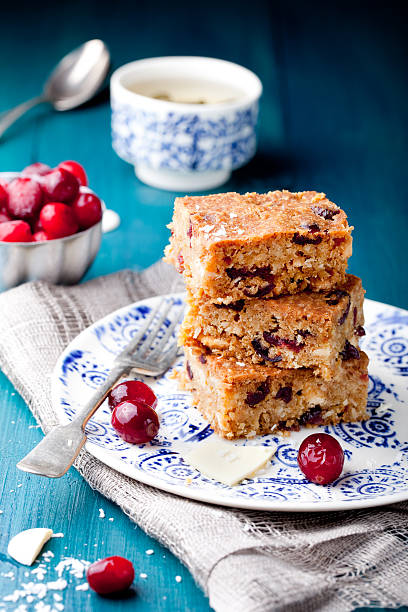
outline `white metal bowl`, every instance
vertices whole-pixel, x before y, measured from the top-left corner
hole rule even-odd
[[[100,248],[102,232],[102,220],[88,229],[67,237],[48,241],[27,243],[23,242],[0,242],[0,291],[6,290],[28,281],[43,280],[58,284],[75,284],[79,282],[93,262]],[[0,172],[0,179],[10,181],[21,174]],[[94,193],[87,188],[81,187],[81,191]],[[106,213],[106,205],[102,202],[103,209]]]

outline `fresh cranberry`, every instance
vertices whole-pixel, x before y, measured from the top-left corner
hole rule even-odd
[[[7,221],[12,221],[12,219],[8,214],[6,211],[0,211],[0,223],[9,222]]]
[[[102,207],[100,199],[92,193],[80,193],[73,203],[72,207],[74,211],[80,227],[83,230],[88,228],[94,225],[100,221],[102,217]]]
[[[87,176],[84,169],[82,165],[75,161],[71,160],[67,160],[58,164],[57,168],[59,169],[61,168],[68,171],[76,177],[80,185],[84,186],[88,186],[88,181]]]
[[[19,219],[28,220],[34,217],[35,215],[41,207],[43,200],[43,193],[41,187],[38,182],[30,178],[21,177],[13,180],[8,186],[8,210],[11,215]]]
[[[157,406],[157,400],[156,396],[150,387],[141,381],[125,381],[114,387],[108,396],[108,401],[110,409],[112,410],[120,403],[126,400],[141,400],[153,409]]]
[[[39,231],[34,233],[32,237],[33,242],[40,242],[47,241],[52,239],[45,231],[41,230]]]
[[[5,184],[0,184],[0,212],[5,212],[3,211],[7,208],[8,198],[7,184],[3,183]]]
[[[57,169],[53,170],[41,178],[41,182],[46,200],[49,202],[54,202],[71,203],[76,197],[79,190],[79,181],[72,173],[67,170],[58,167]]]
[[[25,221],[14,220],[16,221],[12,221],[4,222],[0,224],[0,241],[7,242],[31,242],[32,238],[30,226]]]
[[[32,224],[33,232],[35,233],[43,230],[44,229],[41,222],[40,217],[39,217],[32,222]]]
[[[342,471],[344,462],[344,455],[343,450],[339,443],[335,438],[328,434],[322,433],[316,433],[309,436],[303,440],[298,452],[298,463],[299,467],[309,481],[321,485],[331,483],[339,477]]]
[[[128,560],[119,556],[112,556],[97,561],[91,564],[86,571],[86,575],[88,583],[91,589],[102,595],[123,591],[129,588],[133,582],[135,573],[132,563]]]
[[[74,213],[70,206],[58,202],[54,202],[45,205],[42,209],[40,215],[40,220],[45,232],[52,238],[62,238],[76,233],[78,229],[78,223]]]
[[[119,435],[127,442],[136,444],[140,444],[148,442],[154,438],[159,430],[159,420],[157,414],[154,409],[141,400],[134,399],[124,401],[118,404],[114,409],[112,415],[112,425]]]
[[[43,176],[47,174],[52,171],[51,167],[45,164],[40,162],[37,162],[30,165],[23,169],[24,170],[20,173],[24,176]]]

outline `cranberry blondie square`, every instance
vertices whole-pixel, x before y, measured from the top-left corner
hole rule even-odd
[[[170,243],[165,252],[165,259],[183,273],[189,290],[196,300],[205,294],[213,301],[227,303],[246,298],[259,298],[298,293],[307,289],[315,291],[327,291],[344,282],[347,263],[352,251],[351,228],[348,224],[346,214],[323,194],[312,191],[293,193],[283,190],[264,194],[250,193],[245,194],[231,193],[204,196],[176,198],[173,220],[169,227],[172,233]]]
[[[203,345],[210,352],[250,364],[273,364],[280,368],[312,368],[325,379],[332,377],[347,341],[358,346],[359,337],[364,334],[364,321],[363,308],[364,292],[360,279],[352,275],[346,275],[346,281],[337,288],[326,293],[304,292],[299,294],[278,297],[274,299],[240,300],[227,304],[218,304],[204,298],[195,300],[188,296],[188,308],[180,333],[180,344],[187,346]]]
[[[297,430],[302,426],[313,426],[363,420],[367,418],[366,406],[368,382],[367,366],[368,357],[356,348],[345,352],[333,378],[328,381],[316,375],[309,369],[280,369],[273,366],[249,366],[231,359],[206,353],[204,348],[185,347],[186,356],[184,382],[185,388],[193,393],[193,402],[218,434],[226,438],[248,437],[280,431]]]

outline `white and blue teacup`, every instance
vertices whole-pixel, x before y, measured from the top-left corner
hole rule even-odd
[[[259,99],[262,92],[262,85],[258,77],[246,68],[233,63],[213,58],[195,57],[162,57],[140,60],[126,64],[114,72],[111,79],[112,131],[113,148],[120,157],[134,166],[137,177],[151,186],[173,191],[198,191],[216,188],[228,180],[233,170],[246,164],[254,155],[256,147],[256,129]]]

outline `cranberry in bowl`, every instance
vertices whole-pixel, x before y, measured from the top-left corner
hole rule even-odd
[[[102,217],[106,207],[93,191],[87,187],[82,175],[77,176],[68,168],[75,162],[64,162],[54,170],[43,164],[35,164],[19,172],[0,173],[0,242],[0,292],[28,281],[43,280],[58,284],[74,284],[79,282],[95,259],[100,247],[102,232]]]

